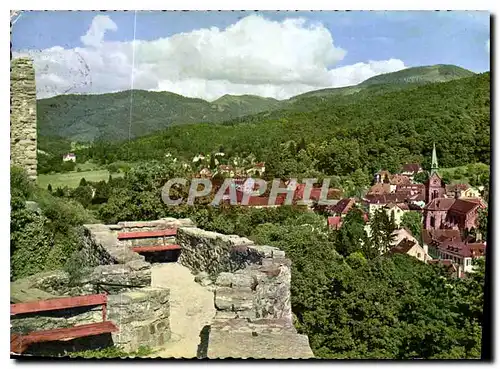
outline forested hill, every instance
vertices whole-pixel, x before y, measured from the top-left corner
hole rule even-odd
[[[426,164],[435,141],[441,166],[450,167],[473,162],[490,163],[490,72],[443,83],[426,84],[416,88],[391,92],[380,95],[372,95],[351,104],[338,104],[335,96],[315,104],[316,109],[307,111],[282,110],[271,116],[262,113],[232,124],[203,124],[176,126],[159,133],[121,144],[111,145],[107,143],[95,145],[87,154],[102,162],[111,162],[115,160],[135,160],[161,158],[167,152],[188,158],[196,153],[216,151],[222,146],[228,154],[246,155],[252,153],[259,159],[270,163],[281,160],[285,166],[287,158],[279,158],[280,143],[292,140],[298,143],[303,139],[307,146],[307,153],[316,161],[304,165],[317,168],[322,173],[342,175],[350,173],[357,168],[363,168],[369,171],[383,167],[394,170],[402,163],[417,161]]]
[[[375,76],[366,80],[360,84],[362,86],[378,84],[385,84],[389,83],[393,84],[441,82],[446,82],[451,80],[473,76],[475,73],[460,67],[452,65],[434,65],[430,66],[414,67],[391,73],[383,74]]]
[[[235,96],[224,96],[212,103],[199,99],[190,98],[168,92],[158,92],[139,90],[134,90],[132,96],[130,91],[97,95],[62,95],[47,99],[38,100],[37,113],[39,132],[40,136],[58,136],[75,141],[92,141],[98,139],[113,141],[129,139],[129,129],[132,138],[159,131],[177,123],[192,123],[225,121],[242,116],[272,109],[279,104],[278,100],[249,95]]]
[[[363,98],[367,94],[379,94],[402,89],[413,88],[419,85],[429,83],[445,82],[461,78],[472,77],[474,73],[461,67],[450,65],[435,65],[431,66],[411,67],[400,71],[382,74],[370,78],[355,86],[351,86],[338,88],[330,88],[312,91],[291,98],[290,102],[294,104],[301,104],[306,98],[315,97],[334,97],[349,96],[346,100]]]
[[[226,95],[212,102],[199,99],[189,98],[169,92],[158,92],[134,90],[132,100],[130,91],[97,95],[62,95],[47,99],[38,100],[37,110],[39,135],[46,137],[57,136],[73,141],[93,141],[97,140],[116,141],[147,135],[177,124],[194,123],[219,123],[253,115],[260,112],[270,112],[282,109],[305,111],[316,109],[319,102],[334,97],[337,103],[352,103],[373,95],[414,87],[426,82],[440,82],[474,75],[470,71],[454,66],[443,66],[439,66],[411,68],[374,77],[356,86],[319,90],[300,95],[284,101],[250,95],[233,96]]]

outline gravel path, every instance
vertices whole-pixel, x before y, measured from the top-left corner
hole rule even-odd
[[[204,326],[210,324],[215,314],[214,299],[213,292],[195,282],[194,278],[189,269],[177,263],[165,263],[153,265],[152,270],[152,286],[163,287],[170,288],[170,325],[172,334],[170,339],[165,346],[152,356],[157,357],[193,358],[197,356],[197,352],[200,341],[200,333]]]

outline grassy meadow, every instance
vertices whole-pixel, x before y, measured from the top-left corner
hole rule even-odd
[[[53,189],[66,186],[72,188],[77,188],[82,178],[85,178],[86,181],[96,182],[103,181],[101,180],[107,181],[109,177],[110,173],[108,170],[103,169],[101,170],[97,170],[65,173],[45,174],[38,175],[37,181],[38,185],[42,188],[46,188],[50,184]],[[111,175],[113,178],[118,177],[122,177],[124,173],[115,173]]]

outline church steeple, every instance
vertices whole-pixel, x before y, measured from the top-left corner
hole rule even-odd
[[[437,156],[436,152],[435,143],[433,145],[432,158],[431,171],[431,175],[435,173],[437,173],[438,167],[438,163]]]

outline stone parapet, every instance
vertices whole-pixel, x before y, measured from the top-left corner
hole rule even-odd
[[[169,293],[168,289],[149,287],[108,296],[108,318],[118,326],[119,331],[112,334],[114,343],[127,351],[135,351],[141,346],[145,346],[155,348],[164,345],[170,338],[170,327],[169,318],[170,314]]]
[[[216,314],[202,347],[207,347],[206,356],[210,358],[222,358],[226,357],[241,358],[314,358],[307,336],[298,334],[293,326],[291,306],[291,262],[286,256],[285,252],[275,247],[264,245],[256,245],[249,239],[233,235],[225,235],[190,227],[178,229],[177,242],[183,250],[178,261],[196,274],[195,281],[213,290]]]

